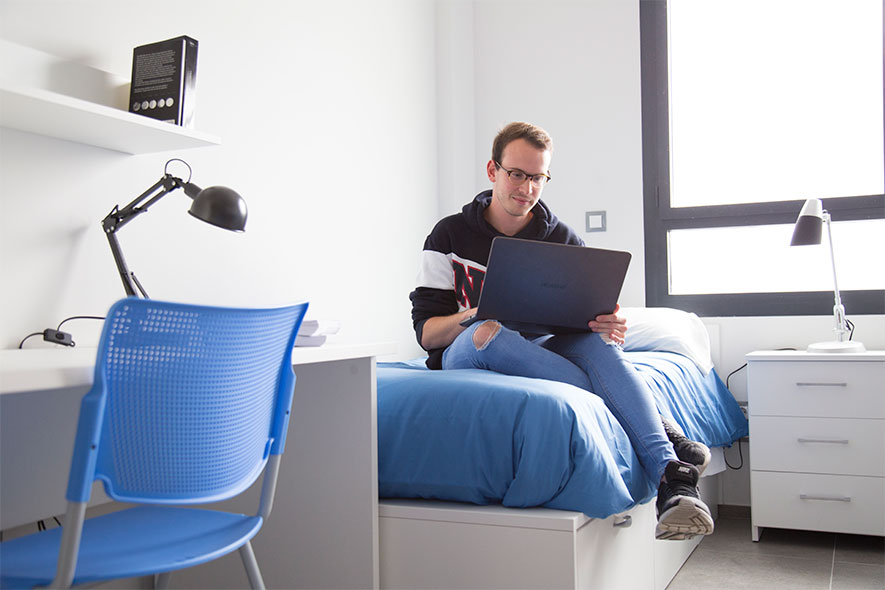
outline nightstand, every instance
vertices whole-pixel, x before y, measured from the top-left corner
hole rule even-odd
[[[885,536],[885,351],[872,351],[856,354],[814,354],[801,351],[757,351],[747,355],[751,477],[752,537],[758,542],[762,527],[771,527]]]

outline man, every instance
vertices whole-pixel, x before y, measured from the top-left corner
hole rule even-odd
[[[516,122],[502,129],[493,142],[492,157],[485,168],[493,189],[481,193],[459,213],[440,220],[425,241],[417,288],[411,293],[413,321],[419,343],[429,353],[427,364],[431,369],[481,368],[506,374],[547,379],[569,383],[599,395],[627,432],[646,473],[659,483],[657,539],[683,539],[714,531],[709,509],[700,499],[696,488],[700,472],[709,459],[709,449],[684,437],[669,439],[655,407],[651,391],[620,350],[627,332],[626,321],[616,313],[601,315],[588,323],[591,333],[539,337],[520,334],[491,319],[463,327],[460,323],[475,313],[493,237],[503,236],[579,245],[584,243],[571,228],[560,222],[539,198],[550,177],[549,168],[553,141],[543,129],[527,123]]]

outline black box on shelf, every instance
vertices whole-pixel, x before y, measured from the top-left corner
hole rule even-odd
[[[195,101],[196,97],[196,73],[198,42],[186,35],[175,38],[137,47],[133,51],[132,74],[129,107],[128,111],[188,128],[193,127]]]

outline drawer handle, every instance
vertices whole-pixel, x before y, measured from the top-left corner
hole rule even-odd
[[[835,501],[842,502],[851,502],[851,497],[845,496],[820,496],[816,495],[800,494],[800,499],[805,500]]]
[[[628,528],[632,526],[632,515],[626,515],[620,520],[615,520],[613,523],[613,527]]]
[[[840,444],[847,445],[850,441],[846,439],[826,439],[804,438],[799,438],[796,440],[800,443],[812,443],[835,444]]]
[[[795,384],[799,387],[847,387],[847,382],[830,382],[832,383],[824,382],[798,382]]]

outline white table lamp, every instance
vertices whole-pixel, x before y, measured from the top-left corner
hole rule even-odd
[[[845,315],[838,286],[831,228],[831,217],[827,210],[823,210],[821,199],[808,199],[804,205],[795,224],[791,246],[820,244],[822,239],[822,224],[826,224],[833,274],[835,301],[833,310],[835,324],[834,331],[836,336],[836,340],[811,344],[807,348],[807,352],[820,353],[860,353],[866,350],[862,343],[850,340],[850,331]]]

